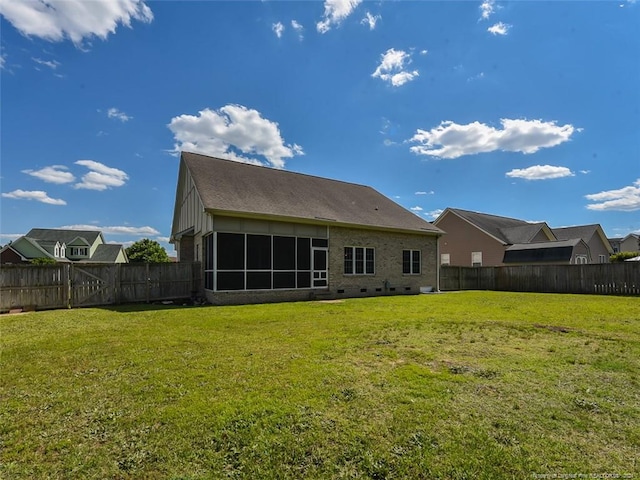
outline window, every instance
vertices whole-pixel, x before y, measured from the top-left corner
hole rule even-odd
[[[482,252],[472,252],[471,257],[472,266],[474,267],[478,267],[482,266]]]
[[[315,239],[299,237],[219,232],[219,233],[207,235],[204,240],[205,289],[218,291],[311,288],[312,254],[312,245],[320,244],[327,245],[327,239]]]
[[[348,275],[375,275],[375,252],[374,248],[362,247],[344,247],[344,273]]]
[[[606,260],[606,256],[604,255],[599,255],[599,263],[604,264],[602,263],[607,263]]]
[[[403,255],[402,268],[403,274],[412,274],[416,275],[421,273],[421,252],[418,250],[403,250]]]
[[[54,257],[59,258],[60,256],[60,246],[58,242],[54,247]]]
[[[450,265],[450,254],[446,253],[447,254],[441,254],[441,265]]]
[[[79,257],[84,256],[88,256],[88,247],[70,247],[70,256]]]
[[[575,264],[587,264],[587,256],[585,255],[576,255],[575,258]]]
[[[66,245],[63,243],[61,247],[60,254],[60,258],[65,258],[66,254]]]

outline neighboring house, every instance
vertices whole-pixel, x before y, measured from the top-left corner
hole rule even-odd
[[[621,252],[620,247],[621,247],[621,243],[623,239],[622,237],[615,237],[613,238],[608,238],[609,243],[614,253],[618,253]]]
[[[448,208],[435,220],[434,225],[447,232],[440,240],[440,261],[442,265],[463,266],[492,266],[534,264],[565,264],[598,263],[603,259],[608,262],[608,252],[612,250],[599,225],[579,227],[572,227],[568,229],[551,229],[545,222],[531,223],[517,219],[459,209]]]
[[[491,266],[502,265],[506,248],[514,245],[536,243],[557,240],[546,223],[530,223],[521,220],[459,209],[448,208],[435,220],[434,225],[445,231],[446,235],[440,239],[440,256],[442,265],[468,266]]]
[[[7,245],[0,250],[0,263],[5,264],[28,263],[37,258],[50,258],[57,262],[90,263],[124,263],[128,262],[125,250],[121,244],[106,244],[101,231],[87,231],[52,229],[32,229],[30,232]]]
[[[633,252],[640,251],[640,234],[631,233],[622,239],[620,243],[620,252]]]
[[[585,242],[581,239],[569,239],[571,240],[559,241],[538,242],[527,244],[517,244],[509,246],[505,249],[503,261],[505,265],[555,264],[560,264],[585,263],[589,256],[589,248]]]
[[[437,240],[442,231],[395,203],[371,187],[184,152],[180,162],[171,240],[181,262],[199,261],[203,266],[204,292],[208,301],[215,304],[249,303],[396,294],[416,294],[424,287],[437,288],[438,280]]]
[[[561,241],[575,239],[582,239],[586,243],[589,248],[589,253],[587,259],[581,262],[590,264],[597,263],[610,263],[610,257],[614,252],[602,228],[599,224],[593,224],[587,225],[559,228],[551,228],[557,239]]]

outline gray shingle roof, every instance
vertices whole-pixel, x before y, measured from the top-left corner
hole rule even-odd
[[[598,224],[593,224],[591,225],[585,225],[569,227],[559,228],[552,228],[553,232],[559,240],[565,240],[577,238],[583,239],[586,242],[590,240],[597,231],[599,226]]]
[[[456,214],[482,230],[506,244],[523,243],[529,242],[538,232],[542,228],[547,224],[543,223],[530,223],[522,220],[506,217],[452,208],[447,209]]]
[[[34,228],[25,235],[27,237],[35,240],[43,244],[53,243],[58,242],[67,244],[71,242],[77,237],[81,237],[88,241],[91,246],[102,233],[99,231],[84,231],[74,230],[52,229],[42,229]]]
[[[314,176],[236,162],[183,151],[181,158],[191,174],[204,207],[213,213],[224,213],[293,220],[303,220],[329,224],[333,223],[347,225],[417,231],[423,233],[443,233],[438,228],[392,201],[371,187]]]
[[[108,263],[115,263],[119,254],[122,249],[122,244],[101,244],[97,246],[97,247],[93,255],[87,262]]]

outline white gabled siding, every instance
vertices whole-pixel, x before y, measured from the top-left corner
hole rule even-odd
[[[176,208],[174,221],[173,234],[177,234],[193,228],[195,233],[201,232],[206,225],[208,216],[205,212],[201,201],[198,195],[190,172],[185,168],[181,168],[178,191],[176,200],[178,204]]]

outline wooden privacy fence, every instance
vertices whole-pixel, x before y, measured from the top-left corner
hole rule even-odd
[[[621,263],[578,265],[535,265],[491,267],[441,267],[440,289],[444,291],[459,290],[485,290],[552,293],[598,294],[619,295],[640,295],[640,262],[625,262]]]
[[[46,266],[24,265],[3,265],[0,269],[0,312],[5,312],[15,308],[32,309],[50,309],[105,305],[124,303],[147,302],[189,298],[200,291],[200,263],[173,263],[151,264],[129,263],[131,264],[61,264]]]

